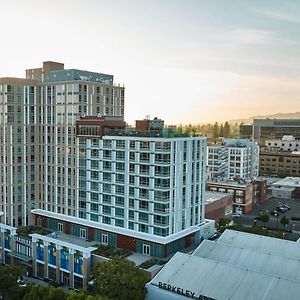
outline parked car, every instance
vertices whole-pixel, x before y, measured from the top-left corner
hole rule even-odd
[[[232,213],[232,217],[235,218],[239,218],[241,215],[242,214],[236,213]]]
[[[277,206],[276,210],[279,212],[284,213],[288,210],[286,207],[282,206]]]
[[[286,208],[288,210],[290,210],[290,206],[289,206],[285,204],[279,206]]]
[[[270,214],[274,216],[278,215],[281,213],[277,210],[274,210],[273,212],[272,210]]]

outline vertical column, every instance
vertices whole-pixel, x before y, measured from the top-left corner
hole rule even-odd
[[[56,254],[57,252],[56,259],[56,281],[59,285],[61,282],[61,275],[60,277],[61,273],[60,271],[61,263],[61,255],[60,251],[62,248],[62,246],[58,245],[56,245]]]
[[[1,263],[4,264],[5,264],[5,249],[4,251],[5,247],[5,229],[1,227],[1,248],[2,246],[1,251]]]
[[[44,278],[48,278],[48,248],[49,242],[45,241],[44,242]]]
[[[17,233],[16,234],[16,229],[12,229],[10,232],[10,245],[11,255],[11,259],[10,263],[13,264],[14,258],[15,246],[16,244],[15,237]]]
[[[36,256],[36,238],[32,237],[32,272],[33,276],[37,277],[37,269],[36,265],[37,267]]]
[[[90,253],[87,253],[83,252],[83,283],[83,290],[87,290],[87,285],[89,276],[90,264]]]
[[[69,249],[70,258],[69,269],[70,273],[69,274],[70,278],[69,276],[69,286],[70,288],[74,288],[74,256],[75,250],[73,249]]]

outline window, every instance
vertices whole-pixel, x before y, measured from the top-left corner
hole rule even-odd
[[[80,228],[80,238],[86,239],[86,229]]]
[[[58,230],[59,232],[63,232],[63,223],[58,223]]]
[[[102,244],[107,245],[108,245],[108,235],[106,234],[102,234]]]
[[[144,244],[143,244],[143,254],[146,255],[150,256],[150,245]]]

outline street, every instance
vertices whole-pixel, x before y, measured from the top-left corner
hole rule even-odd
[[[235,221],[238,220],[244,225],[248,226],[252,226],[254,223],[254,219],[258,217],[261,212],[266,212],[269,214],[270,220],[264,225],[269,228],[275,228],[284,229],[284,226],[280,223],[281,217],[286,216],[289,220],[289,224],[285,229],[293,230],[293,234],[288,234],[292,240],[297,240],[300,236],[300,221],[295,221],[291,220],[292,217],[296,217],[300,218],[300,199],[285,199],[271,198],[265,203],[258,203],[254,205],[253,209],[250,213],[246,215],[242,215],[238,218],[235,218]],[[287,204],[291,209],[284,213],[279,213],[278,217],[271,215],[271,212],[276,210],[276,207],[281,204]],[[257,225],[262,227],[264,226],[263,221],[257,220]]]

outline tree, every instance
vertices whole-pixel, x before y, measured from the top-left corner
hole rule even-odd
[[[30,285],[32,286],[29,286],[23,298],[23,300],[41,300],[39,299],[48,300],[54,300],[58,299],[61,300],[66,300],[67,299],[67,295],[63,289],[61,288],[48,287],[44,286],[34,285]]]
[[[228,218],[222,217],[224,218],[220,218],[219,221],[219,227],[223,227],[228,225],[230,221]]]
[[[216,122],[213,127],[213,138],[215,138],[215,139],[219,137],[219,126],[217,122]]]
[[[286,227],[289,223],[289,219],[285,216],[283,216],[280,221],[281,224]]]
[[[230,126],[228,122],[226,121],[224,125],[224,137],[227,138],[229,137],[230,133]]]
[[[224,137],[224,128],[222,124],[221,125],[219,131],[219,137]]]
[[[101,295],[89,295],[83,292],[78,292],[80,293],[73,291],[69,291],[71,292],[68,292],[66,300],[109,300],[109,298],[100,296]]]
[[[260,219],[264,224],[264,228],[265,226],[265,225],[269,220],[270,218],[268,214],[264,212],[262,214],[261,212]]]
[[[6,265],[0,267],[0,294],[6,299],[11,299],[10,295],[13,294],[18,293],[19,286],[17,282],[18,278],[24,273],[24,269],[22,267],[15,265],[4,266]]]
[[[92,287],[92,292],[99,295],[108,297],[112,299],[127,300],[135,299],[136,300],[143,300],[146,295],[146,291],[145,284],[149,281],[148,276],[133,263],[126,259],[115,257],[110,260],[106,262],[100,263],[95,266],[93,270],[94,283]]]

